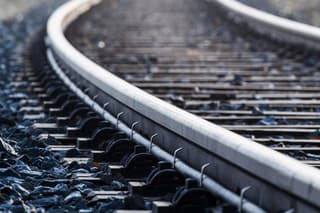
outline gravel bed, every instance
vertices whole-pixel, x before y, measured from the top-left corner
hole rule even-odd
[[[37,139],[38,132],[32,130],[31,126],[33,122],[23,119],[25,112],[19,110],[21,106],[21,100],[27,100],[33,96],[25,92],[14,91],[12,84],[14,74],[23,72],[28,68],[24,66],[25,57],[25,52],[31,36],[38,32],[44,25],[47,17],[53,9],[63,2],[61,1],[52,1],[48,4],[44,4],[32,10],[26,14],[4,22],[0,22],[0,157],[0,212],[77,212],[81,209],[85,209],[85,212],[106,212],[115,207],[126,205],[118,200],[109,200],[111,202],[101,203],[88,207],[84,201],[83,196],[91,192],[94,185],[90,183],[78,181],[73,181],[69,178],[75,171],[88,172],[102,172],[90,163],[86,164],[81,164],[74,162],[67,164],[60,159],[64,156],[60,153],[55,153],[46,148],[48,144],[57,143],[51,138],[44,140]],[[119,182],[110,180],[110,189],[118,189],[124,186]],[[65,154],[71,155],[77,150],[72,150]],[[135,203],[130,198],[128,202]],[[42,69],[40,63],[38,69]]]

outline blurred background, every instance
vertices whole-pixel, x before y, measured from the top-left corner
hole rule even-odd
[[[275,13],[278,15],[282,16],[302,22],[318,26],[320,26],[320,0],[239,0],[242,2],[246,3],[250,5],[269,12]]]
[[[11,17],[16,15],[28,9],[38,3],[43,2],[45,1],[43,0],[0,0],[0,19],[3,19]],[[46,0],[49,1],[51,0]]]
[[[278,15],[313,25],[320,26],[320,0],[239,0],[242,2],[260,9],[277,14]],[[41,2],[48,1],[51,0],[0,0],[0,19],[2,19],[14,16]]]

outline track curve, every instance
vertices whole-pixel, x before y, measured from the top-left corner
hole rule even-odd
[[[83,82],[90,83],[91,91],[90,97],[97,100],[91,102],[99,113],[105,116],[105,112],[101,106],[107,102],[112,105],[109,110],[109,118],[116,124],[118,123],[117,116],[119,112],[125,112],[127,118],[122,123],[124,129],[130,134],[130,127],[136,120],[140,120],[139,127],[133,137],[140,142],[150,137],[158,130],[163,142],[176,140],[177,144],[166,143],[162,144],[155,142],[161,149],[171,153],[180,146],[189,151],[180,157],[182,168],[188,165],[198,169],[208,161],[214,162],[215,167],[226,169],[239,180],[228,180],[229,175],[222,171],[218,174],[214,171],[208,171],[208,177],[211,177],[231,189],[242,188],[249,184],[259,191],[248,195],[248,199],[257,203],[263,193],[262,206],[269,210],[279,210],[285,208],[289,209],[292,207],[290,203],[294,202],[296,210],[315,210],[319,205],[317,195],[320,189],[320,184],[319,180],[320,174],[318,170],[306,166],[294,160],[256,143],[184,111],[154,97],[120,79],[88,59],[72,46],[66,39],[63,32],[73,20],[86,11],[93,5],[98,1],[74,1],[59,9],[49,20],[47,30],[49,51],[48,55],[52,62],[57,61],[66,69],[72,70],[68,74],[81,81],[79,87],[84,87]],[[251,203],[247,202],[243,206],[247,210],[259,209]],[[199,153],[209,153],[210,156],[195,162]],[[204,185],[210,188],[213,182],[209,178],[204,180]],[[239,204],[239,199],[235,197],[231,202]],[[196,155],[190,154],[191,150],[196,150]],[[281,199],[285,200],[286,204],[281,206],[279,202],[283,203]],[[223,195],[222,191],[212,190]],[[278,196],[275,200],[273,196],[276,193]],[[98,98],[92,94],[99,94]],[[190,169],[180,169],[186,171]]]

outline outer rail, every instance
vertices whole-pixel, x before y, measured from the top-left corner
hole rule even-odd
[[[208,0],[206,1],[214,2],[219,5],[226,9],[232,15],[239,18],[243,21],[247,23],[257,30],[268,35],[278,39],[286,41],[286,42],[291,41],[291,42],[306,45],[311,48],[320,49],[320,29],[317,27],[280,17],[257,9],[244,4],[238,1],[234,0]]]
[[[193,147],[203,150],[203,153],[193,153],[193,150],[188,150],[186,155],[181,156],[181,160],[195,168],[198,162],[204,159],[211,159],[209,155],[214,156],[214,168],[208,171],[208,176],[217,180],[224,185],[234,190],[249,185],[253,186],[253,192],[248,194],[249,198],[270,211],[275,211],[293,208],[300,212],[313,211],[320,208],[320,171],[281,154],[218,126],[197,117],[165,102],[137,88],[112,74],[90,60],[73,47],[66,39],[63,32],[72,21],[99,2],[95,0],[74,0],[61,7],[50,17],[47,26],[48,45],[55,56],[74,73],[87,81],[95,87],[143,118],[140,129],[141,135],[150,135],[150,132],[143,132],[150,129],[150,120],[159,128],[164,128],[174,134],[188,141]],[[247,201],[244,205],[244,209],[251,212],[256,207]],[[172,140],[177,138],[162,136],[162,140]],[[171,142],[167,147],[178,146]],[[180,144],[180,139],[176,141]],[[181,141],[181,146],[185,145]],[[203,154],[210,153],[210,155]]]

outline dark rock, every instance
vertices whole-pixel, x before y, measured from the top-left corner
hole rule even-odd
[[[258,124],[259,125],[277,125],[277,121],[275,120],[274,116],[266,116],[266,117],[259,121]]]
[[[30,192],[22,186],[19,184],[13,183],[15,184],[12,184],[13,189],[24,197],[29,196],[30,194]]]
[[[65,178],[67,173],[67,172],[64,168],[58,167],[53,167],[53,168],[49,170],[49,174],[51,177],[60,178]]]
[[[89,188],[88,187],[87,185],[83,183],[79,183],[79,184],[72,186],[70,190],[74,191],[75,190],[76,190],[82,193]]]
[[[252,114],[255,115],[263,115],[263,112],[259,107],[255,106],[252,111]]]
[[[61,197],[57,195],[54,195],[54,196],[42,198],[37,199],[25,202],[28,204],[29,204],[42,207],[47,207],[60,205],[62,202]]]
[[[68,203],[68,202],[76,200],[78,200],[82,199],[82,196],[80,192],[78,191],[76,191],[69,194],[69,195],[64,198],[64,202]]]
[[[20,173],[20,174],[28,176],[38,177],[42,176],[43,173],[38,171],[24,170],[22,170],[18,172]]]
[[[0,176],[3,177],[13,177],[20,178],[21,176],[20,174],[13,169],[11,168],[7,168],[3,169],[0,169]]]
[[[0,137],[0,151],[8,152],[9,153],[13,155],[17,155],[16,151],[15,150],[9,143],[5,142],[5,140],[4,139]]]
[[[47,191],[50,193],[62,195],[64,195],[68,192],[68,188],[66,184],[60,183],[61,184],[57,184],[54,188],[51,188]]]

